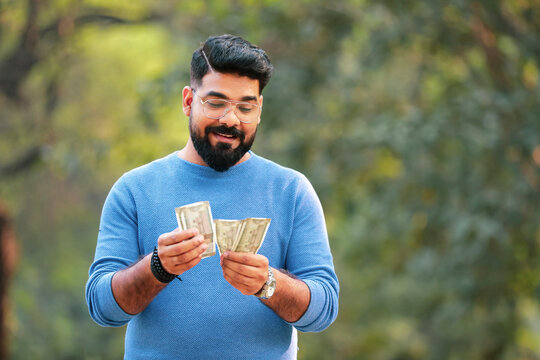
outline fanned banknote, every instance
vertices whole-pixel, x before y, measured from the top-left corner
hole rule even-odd
[[[242,224],[241,220],[227,220],[215,219],[214,221],[216,232],[218,249],[222,255],[225,251],[229,251],[233,250],[233,244],[235,240],[240,229],[240,225]]]
[[[261,246],[263,242],[271,220],[267,218],[248,218],[243,220],[243,224],[238,234],[238,239],[234,247],[234,251],[238,252],[257,253]]]
[[[214,230],[214,225],[210,208],[210,205],[208,201],[203,201],[175,208],[176,215],[179,227],[182,231],[193,227],[198,229],[199,233],[203,235],[204,240],[209,245],[202,255],[202,259],[208,257],[215,255],[216,234]]]
[[[221,254],[225,251],[230,251],[251,253],[255,254],[260,248],[263,242],[271,220],[267,218],[248,218],[241,220],[222,220],[218,219],[214,220],[216,230],[218,247]]]

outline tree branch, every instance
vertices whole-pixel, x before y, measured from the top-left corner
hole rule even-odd
[[[4,165],[0,165],[0,178],[4,177],[13,176],[22,171],[27,169],[41,161],[41,147],[36,145],[28,149],[21,154],[11,162]]]
[[[0,65],[0,92],[3,92],[9,99],[14,100],[19,98],[18,93],[21,82],[28,74],[37,61],[37,53],[36,51],[39,38],[39,33],[37,27],[37,19],[39,11],[39,0],[28,0],[28,10],[25,27],[21,34],[18,45],[8,57]]]
[[[473,33],[485,56],[488,70],[495,84],[500,90],[510,90],[511,84],[505,72],[505,57],[504,55],[497,46],[495,33],[492,31],[482,19],[482,11],[483,9],[479,2],[474,2],[471,6],[473,15],[472,24],[471,24]]]
[[[60,43],[64,36],[72,33],[78,28],[90,24],[113,25],[130,25],[162,20],[165,18],[158,14],[153,13],[146,17],[136,20],[129,20],[110,15],[96,13],[83,15],[74,18],[71,16],[62,16],[53,21],[47,26],[41,29],[37,29],[37,20],[39,13],[39,0],[29,0],[29,7],[26,26],[22,34],[18,45],[0,64],[0,92],[12,101],[16,101],[21,100],[20,92],[20,88],[28,76],[32,69],[38,62],[40,58],[38,45],[46,38],[54,43]]]

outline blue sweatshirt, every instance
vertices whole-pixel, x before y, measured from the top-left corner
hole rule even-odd
[[[125,359],[296,359],[297,349],[297,329],[301,331],[322,331],[334,321],[337,315],[339,285],[334,269],[321,204],[309,181],[300,173],[278,165],[251,152],[251,158],[222,173],[182,160],[174,153],[124,174],[113,186],[104,204],[94,261],[90,268],[86,291],[86,297],[90,315],[101,326],[121,326],[127,324],[125,344]],[[286,322],[254,296],[243,295],[225,280],[219,262],[219,255],[203,259],[199,264],[182,274],[182,281],[174,280],[161,291],[145,310],[136,315],[127,314],[118,305],[112,293],[111,280],[114,273],[131,265],[153,250],[160,235],[177,228],[174,208],[203,200],[209,201],[214,219],[241,219],[251,217],[271,218],[271,223],[263,243],[258,253],[267,257],[271,267],[286,270],[306,283],[311,293],[311,300],[307,310],[299,320],[293,323]]]

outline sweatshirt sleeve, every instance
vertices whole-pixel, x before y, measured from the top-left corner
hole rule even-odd
[[[94,321],[103,326],[121,326],[125,324],[134,316],[124,312],[115,300],[112,290],[112,278],[116,272],[129,266],[138,260],[140,256],[138,241],[138,232],[135,202],[125,183],[123,176],[112,188],[104,204],[101,219],[94,262],[90,266],[88,281],[86,285],[86,299],[90,314]]]
[[[334,268],[332,255],[330,249],[322,206],[312,186],[306,178],[302,177],[297,190],[292,233],[286,259],[286,266],[288,271],[306,283],[309,288],[311,295],[310,303],[306,311],[300,319],[291,324],[301,331],[306,332],[318,332],[324,330],[336,319],[338,312],[339,283]]]

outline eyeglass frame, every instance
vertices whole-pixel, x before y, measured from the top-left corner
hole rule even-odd
[[[199,98],[201,105],[203,105],[203,112],[207,117],[211,119],[218,120],[226,116],[231,110],[225,108],[224,114],[219,117],[215,118],[215,117],[208,116],[204,110],[204,105],[210,100],[219,100],[228,103],[232,110],[235,115],[240,122],[246,124],[251,124],[257,121],[245,121],[241,120],[239,116],[237,115],[235,111],[238,105],[242,105],[243,104],[257,107],[259,111],[259,117],[263,107],[259,104],[252,103],[244,101],[239,101],[227,99],[217,98],[219,99],[210,99],[204,100],[201,96],[197,94],[197,89],[191,88],[193,94]]]

